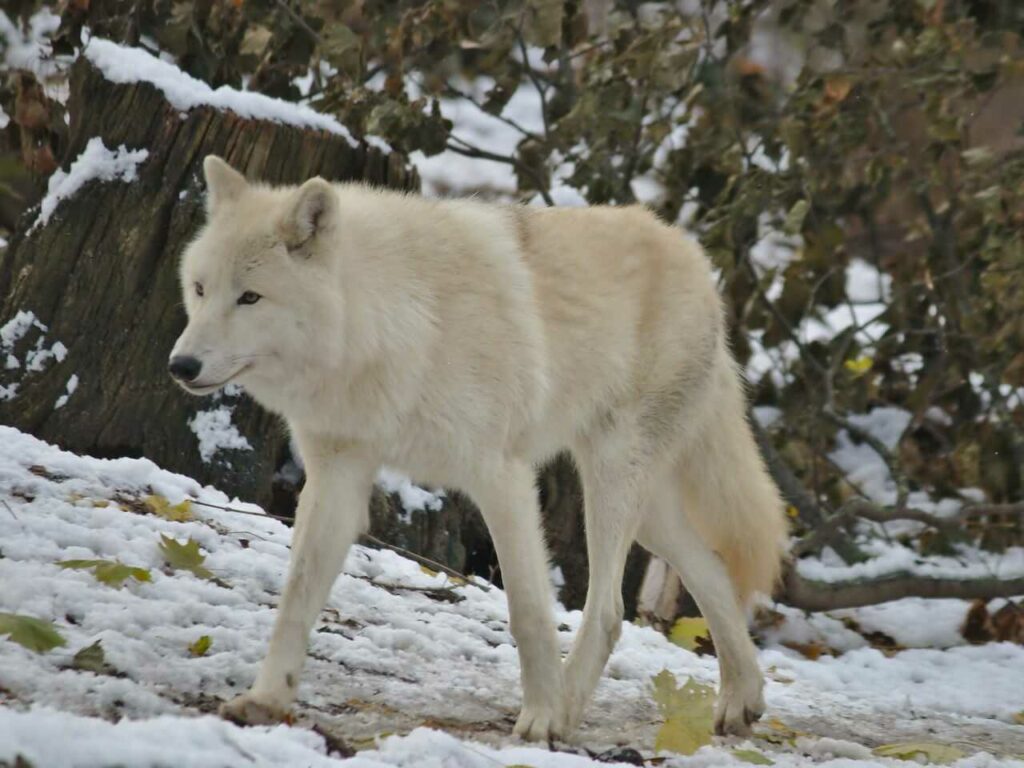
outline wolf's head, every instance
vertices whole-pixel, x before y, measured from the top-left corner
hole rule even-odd
[[[327,289],[339,280],[336,259],[329,258],[329,245],[338,228],[339,202],[334,187],[317,177],[298,187],[272,188],[247,182],[243,176],[214,155],[203,161],[207,190],[207,223],[182,256],[180,277],[188,323],[171,352],[168,371],[190,394],[205,395],[233,381],[244,385],[258,398],[258,389],[276,389],[330,346],[322,336],[325,328],[340,330],[340,292]]]

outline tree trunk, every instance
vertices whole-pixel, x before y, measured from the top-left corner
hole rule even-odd
[[[184,113],[167,103],[163,93],[148,83],[113,84],[82,56],[72,67],[69,106],[71,122],[65,169],[93,137],[100,137],[108,148],[146,149],[149,153],[132,183],[94,181],[60,204],[47,224],[30,231],[32,211],[0,259],[0,327],[12,320],[19,311],[30,311],[46,330],[34,326],[18,343],[0,349],[0,387],[17,385],[15,396],[0,400],[0,420],[73,451],[98,456],[145,456],[162,465],[268,507],[272,501],[272,480],[286,454],[286,434],[276,419],[245,398],[223,396],[218,400],[192,398],[173,385],[165,370],[168,353],[185,323],[177,280],[178,256],[204,219],[201,162],[207,154],[218,154],[253,178],[279,183],[296,183],[317,174],[332,180],[360,180],[409,190],[419,186],[415,172],[408,170],[402,158],[362,145],[353,148],[343,136],[243,117],[204,106]],[[230,421],[252,449],[219,450],[205,462],[189,422],[199,413],[224,406],[231,408]],[[58,341],[68,350],[62,359],[35,354],[38,370],[28,370],[33,348],[50,351]],[[77,376],[77,389],[67,394],[71,375]],[[4,369],[4,363],[17,359],[20,367]]]

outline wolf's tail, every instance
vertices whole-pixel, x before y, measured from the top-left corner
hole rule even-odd
[[[788,538],[785,510],[778,490],[766,469],[746,416],[746,401],[740,377],[731,355],[723,343],[718,350],[708,387],[704,388],[702,407],[695,409],[699,416],[680,459],[679,472],[685,515],[704,540],[725,562],[742,605],[747,604],[754,593],[770,594],[778,581]]]

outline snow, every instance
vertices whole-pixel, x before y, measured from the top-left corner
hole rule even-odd
[[[889,302],[892,298],[892,278],[879,270],[862,259],[852,259],[846,270],[846,292],[849,299],[854,303]]]
[[[112,151],[107,148],[99,137],[94,137],[89,141],[84,150],[72,163],[68,171],[58,170],[49,177],[47,193],[41,202],[39,215],[29,230],[31,232],[47,223],[61,201],[72,197],[87,183],[95,180],[132,182],[136,179],[137,166],[146,160],[149,154],[147,149],[129,150],[124,146]]]
[[[376,484],[387,493],[397,493],[405,513],[427,510],[441,510],[445,493],[439,490],[431,491],[418,487],[406,476],[390,468],[384,467],[379,470],[376,480]]]
[[[198,448],[203,462],[210,462],[218,451],[227,449],[244,450],[252,450],[252,446],[244,436],[239,433],[237,429],[231,421],[232,407],[227,405],[221,405],[211,409],[197,412],[193,418],[188,422],[190,428],[199,440]]]
[[[857,543],[869,558],[867,561],[849,565],[827,564],[817,559],[800,559],[797,564],[801,575],[814,580],[834,582],[877,577],[902,572],[907,572],[926,577],[959,579],[982,578],[1024,578],[1024,547],[1011,547],[1000,554],[962,546],[955,556],[929,555],[926,559],[912,549],[897,542],[871,537]]]
[[[72,374],[66,384],[66,393],[60,396],[55,403],[54,408],[57,409],[61,408],[67,403],[70,396],[74,393],[78,386],[79,380],[77,374]]]
[[[26,310],[19,310],[14,317],[0,327],[0,349],[8,351],[27,334],[29,330],[33,327],[45,332],[48,328],[40,322],[32,311]]]
[[[19,27],[4,11],[0,9],[0,61],[8,71],[22,69],[31,71],[38,77],[46,77],[56,71],[57,65],[51,54],[51,47],[48,39],[60,26],[60,16],[44,6],[29,18],[28,29],[23,32]],[[0,129],[6,126],[6,120],[0,119]]]
[[[190,76],[171,63],[156,57],[143,49],[123,46],[104,39],[93,38],[83,52],[87,59],[100,70],[109,81],[116,83],[148,82],[159,89],[173,107],[184,112],[202,106],[231,111],[244,118],[265,120],[298,127],[321,130],[343,137],[354,147],[355,142],[347,128],[335,119],[304,105],[299,105],[253,92],[241,91],[225,86],[214,89],[204,82]]]
[[[0,610],[52,620],[68,645],[39,655],[0,637],[0,763],[22,755],[36,765],[230,765],[471,766],[520,765],[580,768],[602,765],[588,756],[523,745],[509,734],[519,699],[517,658],[507,626],[507,605],[502,590],[453,582],[391,552],[354,547],[313,634],[294,726],[239,728],[209,715],[212,706],[249,685],[266,646],[289,555],[290,529],[249,505],[141,459],[99,460],[67,453],[8,427],[0,428]],[[738,765],[730,753],[735,747],[759,749],[781,766],[894,766],[900,763],[867,754],[872,745],[912,739],[955,744],[973,755],[958,762],[959,768],[1016,764],[1006,756],[1022,752],[1014,714],[1023,710],[1024,647],[1007,644],[937,648],[954,643],[962,605],[904,601],[855,614],[860,625],[911,641],[912,625],[943,625],[942,633],[916,638],[925,645],[888,656],[866,645],[835,616],[815,616],[811,622],[788,608],[782,635],[759,655],[767,675],[769,716],[804,734],[794,746],[719,739],[690,758],[675,758],[671,766]],[[581,730],[580,743],[595,752],[621,742],[652,756],[658,720],[648,681],[662,669],[709,684],[718,681],[717,661],[677,648],[656,631],[627,623]],[[198,541],[216,582],[165,569],[157,546],[161,535]],[[148,569],[152,580],[114,588],[100,583],[87,571],[60,569],[58,560],[100,557]],[[178,522],[139,513],[133,500],[152,493],[236,508],[234,513],[193,504],[194,520]],[[812,639],[818,631],[830,632],[841,655],[811,660],[779,644],[800,631]],[[117,676],[68,669],[73,654],[98,640]],[[315,722],[362,750],[347,762],[327,754],[324,741],[309,728]],[[581,614],[557,609],[560,646],[567,652]],[[187,647],[204,634],[213,640],[208,654],[193,658]]]

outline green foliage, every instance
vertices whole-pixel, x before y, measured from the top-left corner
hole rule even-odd
[[[120,588],[127,579],[132,578],[139,582],[151,582],[151,573],[146,569],[128,566],[117,560],[89,559],[79,559],[57,562],[59,566],[66,569],[82,569],[91,570],[97,581],[116,588]]]
[[[8,639],[38,653],[42,653],[66,644],[65,640],[56,630],[51,622],[24,615],[5,613],[0,613],[0,635],[6,635]]]
[[[712,739],[714,690],[712,686],[702,685],[689,678],[683,686],[679,686],[674,675],[667,670],[663,670],[652,678],[653,696],[665,721],[656,735],[655,749],[659,751],[670,751],[685,755],[692,754],[703,745],[710,744]]]
[[[160,552],[165,561],[172,569],[189,571],[199,578],[212,580],[215,576],[203,564],[205,556],[200,553],[198,543],[190,538],[183,544],[168,536],[161,534]]]

